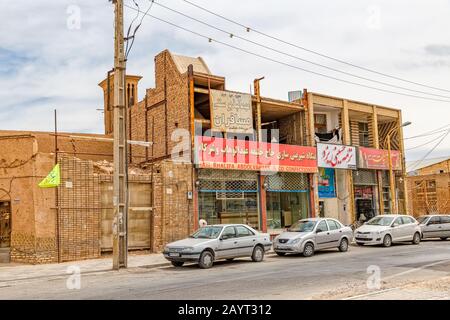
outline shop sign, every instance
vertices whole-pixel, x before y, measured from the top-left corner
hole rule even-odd
[[[388,152],[387,150],[368,148],[362,147],[358,147],[358,168],[370,169],[383,170],[389,170],[389,163]],[[400,152],[396,150],[391,150],[392,166],[393,170],[401,170],[401,161]]]
[[[318,167],[340,169],[356,169],[356,147],[343,145],[330,144],[326,144],[318,143],[317,145]]]
[[[248,94],[216,90],[210,90],[211,124],[211,129],[223,132],[236,133],[253,133],[252,95]]]
[[[196,139],[196,157],[195,161],[199,168],[227,169],[236,170],[271,171],[309,173],[313,173],[317,172],[316,148],[312,147],[260,142],[243,140],[198,136]]]
[[[319,168],[318,187],[318,192],[319,198],[334,198],[336,197],[335,186],[335,170],[330,168]]]

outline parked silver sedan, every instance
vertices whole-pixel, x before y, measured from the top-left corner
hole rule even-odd
[[[337,248],[342,252],[347,251],[349,244],[353,237],[353,233],[351,228],[343,225],[337,220],[330,218],[310,218],[301,220],[293,224],[287,231],[282,233],[274,239],[273,244],[274,251],[279,255],[282,256],[288,253],[301,253],[306,257],[312,256],[315,251],[324,249]]]
[[[420,227],[422,232],[422,239],[433,238],[440,238],[441,240],[445,240],[450,237],[450,215],[425,215],[417,218]]]
[[[265,252],[271,248],[271,243],[269,234],[265,233],[261,233],[246,225],[240,224],[224,224],[220,225],[213,225],[202,227],[188,238],[167,244],[163,253],[165,258],[170,261],[175,266],[180,267],[186,262],[194,262],[198,263],[199,267],[204,269],[212,267],[214,262],[221,259],[232,260],[239,257],[251,257],[252,261],[259,262],[263,260]]]

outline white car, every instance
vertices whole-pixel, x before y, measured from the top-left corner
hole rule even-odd
[[[433,238],[439,238],[442,240],[447,240],[447,238],[450,238],[450,215],[426,215],[416,218],[419,223],[422,231],[422,239]]]
[[[411,216],[407,215],[379,215],[371,219],[363,225],[354,231],[355,242],[359,245],[370,244],[381,244],[386,247],[390,247],[393,242],[411,242],[414,244],[419,244],[421,240],[421,229],[418,222]]]

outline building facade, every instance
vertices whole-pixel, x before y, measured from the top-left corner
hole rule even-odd
[[[209,223],[246,223],[260,230],[277,233],[301,218],[323,215],[336,218],[348,224],[363,217],[368,218],[379,213],[390,213],[389,160],[386,142],[388,134],[391,139],[391,154],[398,211],[406,212],[404,159],[400,110],[303,91],[292,102],[262,97],[258,80],[254,80],[253,94],[226,90],[225,78],[213,74],[202,59],[174,55],[166,49],[155,57],[155,88],[147,89],[145,98],[131,108],[131,139],[153,142],[152,147],[132,146],[130,157],[134,163],[151,164],[166,161],[191,165],[192,187],[178,197],[182,207],[187,208],[192,230],[196,228],[200,219],[204,219]],[[173,189],[166,191],[165,196],[172,196]]]
[[[416,217],[421,215],[430,214],[450,214],[450,158],[446,158],[427,161],[424,163],[412,163],[408,171],[407,184],[408,195],[411,200],[409,203],[409,212]]]

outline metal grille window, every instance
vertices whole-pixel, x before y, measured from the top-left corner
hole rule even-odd
[[[378,184],[376,182],[375,171],[365,170],[356,170],[358,171],[354,171],[353,178],[355,186],[356,185],[374,185]]]
[[[199,191],[204,192],[238,193],[245,192],[257,192],[258,189],[257,184],[257,175],[255,172],[241,171],[235,171],[203,169],[199,171]]]
[[[283,172],[272,175],[266,177],[265,180],[267,191],[308,191],[309,187],[309,183],[307,174],[297,173]]]

